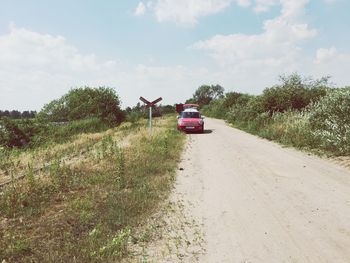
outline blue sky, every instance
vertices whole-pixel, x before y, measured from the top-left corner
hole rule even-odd
[[[334,84],[341,86],[350,84],[349,70],[350,66],[350,34],[346,31],[350,25],[350,19],[346,12],[350,9],[350,1],[340,0],[206,0],[101,1],[93,0],[30,1],[0,0],[0,109],[40,109],[44,104],[64,94],[71,88],[85,85],[114,87],[121,98],[124,107],[136,104],[140,95],[150,99],[160,96],[164,97],[164,103],[172,104],[189,98],[197,87],[203,84],[220,84],[228,91],[232,90],[257,94],[267,87],[277,83],[279,75],[295,72],[316,78],[331,74]]]

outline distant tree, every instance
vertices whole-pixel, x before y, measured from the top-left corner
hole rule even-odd
[[[187,99],[185,102],[185,104],[195,104],[198,102],[193,98],[189,98],[191,99]]]
[[[17,110],[12,110],[10,113],[10,118],[15,119],[20,119],[21,117],[21,112],[20,112]]]
[[[127,114],[132,112],[132,108],[128,106],[125,110],[125,111]]]
[[[2,116],[5,117],[10,117],[10,112],[8,110],[4,110],[6,111],[3,111]]]
[[[21,118],[27,119],[31,118],[31,115],[29,111],[23,111],[21,115]]]
[[[175,112],[175,107],[172,105],[162,105],[160,106],[161,108],[162,115],[163,114],[175,113],[176,111]]]
[[[6,110],[4,111],[0,110],[0,117],[8,117],[13,119],[17,119],[24,118],[22,119],[30,118],[34,118],[36,114],[36,111],[25,111],[21,112],[17,110],[14,110],[10,111]]]
[[[137,112],[143,111],[144,109],[143,105],[142,107],[140,102],[139,101],[136,105],[136,107],[135,105],[132,109],[132,111]]]
[[[224,88],[222,86],[218,85],[202,85],[197,89],[193,95],[192,101],[200,105],[200,106],[207,105],[213,100],[214,100],[223,96],[224,92]]]
[[[239,98],[243,95],[242,93],[234,92],[229,92],[225,94],[225,96],[223,104],[224,108],[229,108],[236,104],[239,100]]]
[[[36,117],[37,113],[36,111],[30,111],[30,118],[35,118]]]

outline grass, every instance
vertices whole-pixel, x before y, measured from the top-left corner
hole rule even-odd
[[[0,260],[11,262],[114,262],[129,256],[128,247],[131,241],[144,240],[148,237],[135,237],[135,231],[145,220],[157,210],[159,203],[167,197],[173,183],[175,169],[179,160],[185,136],[175,130],[173,115],[158,119],[151,137],[144,120],[131,124],[125,124],[117,128],[100,133],[80,135],[71,142],[29,153],[19,153],[11,158],[11,163],[21,163],[20,168],[15,165],[8,165],[6,172],[10,174],[14,170],[25,173],[25,179],[6,186],[0,194]],[[47,162],[51,163],[45,169],[37,171],[33,168]],[[23,160],[31,160],[29,165],[24,165]],[[33,160],[38,160],[39,165]]]
[[[262,120],[256,119],[245,121],[231,121],[232,126],[263,138],[277,142],[288,147],[292,147],[319,155],[324,156],[338,156],[343,154],[335,149],[330,149],[322,146],[321,142],[314,134],[310,126],[308,118],[308,112],[289,111],[284,113],[277,113],[270,117],[266,117]]]

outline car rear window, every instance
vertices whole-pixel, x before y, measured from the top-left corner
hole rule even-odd
[[[182,113],[181,117],[184,118],[200,118],[200,116],[199,112],[182,112]]]

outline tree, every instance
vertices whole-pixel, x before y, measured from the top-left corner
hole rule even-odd
[[[316,80],[309,78],[303,78],[295,73],[288,76],[281,76],[280,78],[281,84],[268,88],[264,90],[261,96],[262,103],[264,107],[266,112],[272,114],[275,112],[283,112],[289,110],[300,110],[306,107],[312,102],[316,102],[322,97],[326,95],[326,92],[329,86],[328,82],[330,77],[326,77]]]
[[[193,95],[192,101],[200,105],[201,106],[207,105],[213,100],[222,97],[224,93],[224,88],[219,85],[202,85],[197,89]]]
[[[10,113],[10,118],[15,119],[20,119],[21,117],[21,112],[20,112],[17,110],[12,110]]]
[[[244,95],[242,93],[234,92],[229,92],[225,94],[225,98],[223,104],[224,108],[229,108],[236,104],[239,100],[240,97]]]
[[[7,110],[4,111],[2,116],[5,117],[10,117],[10,112]]]
[[[39,114],[39,117],[47,119],[50,121],[68,121],[77,120],[94,117],[97,117],[105,121],[112,123],[119,123],[124,119],[124,115],[120,108],[120,100],[114,89],[106,87],[93,88],[89,87],[84,87],[82,88],[76,88],[71,90],[59,99],[51,102],[45,106]]]

